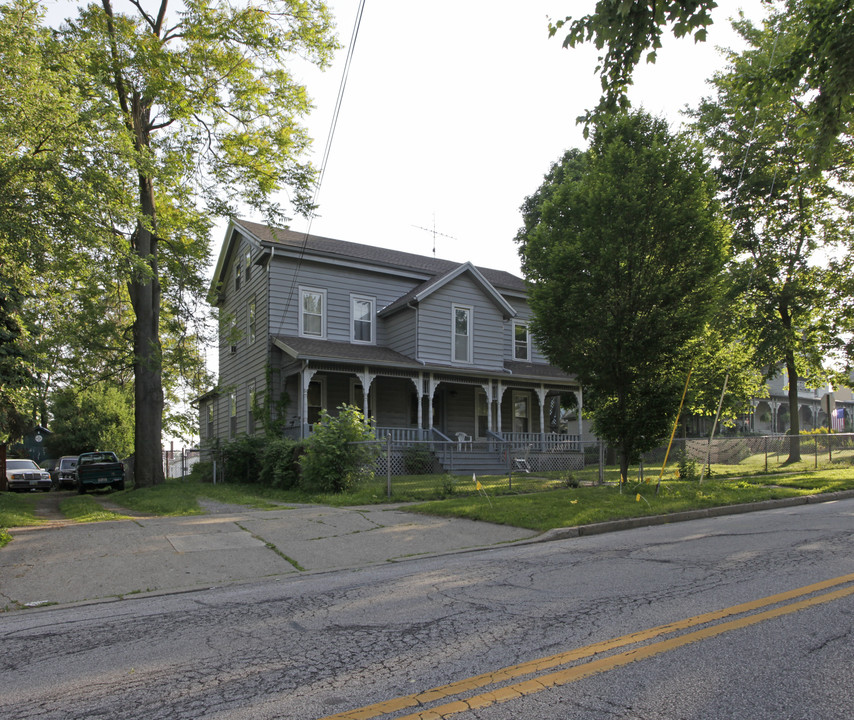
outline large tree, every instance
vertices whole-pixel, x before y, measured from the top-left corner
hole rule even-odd
[[[604,118],[595,126],[588,151],[569,150],[552,168],[541,187],[522,207],[524,225],[517,237],[534,313],[533,332],[550,361],[578,377],[585,389],[585,408],[591,410],[596,432],[620,450],[621,475],[626,479],[629,463],[662,441],[675,418],[691,360],[688,350],[692,342],[703,335],[715,307],[721,270],[727,255],[727,230],[718,213],[713,180],[698,147],[670,133],[664,121],[641,112]]]
[[[770,14],[770,23],[778,32],[789,36],[788,48],[780,54],[768,79],[785,91],[806,87],[810,92],[803,97],[803,124],[809,127],[811,139],[810,163],[823,167],[835,141],[847,126],[854,103],[854,6],[850,0],[763,0]],[[676,37],[690,37],[704,42],[718,3],[714,0],[597,0],[593,12],[550,22],[550,35],[565,32],[563,46],[570,47],[592,41],[602,53],[597,70],[602,80],[603,94],[598,107],[584,117],[588,121],[598,113],[629,107],[626,95],[635,68],[642,58],[649,62],[655,62],[663,34],[669,31]]]
[[[112,0],[102,0],[101,5],[88,5],[62,28],[61,38],[69,53],[80,59],[77,89],[96,113],[99,141],[86,147],[75,170],[96,198],[89,211],[110,257],[101,270],[125,284],[133,315],[132,332],[135,426],[136,484],[144,486],[162,481],[161,440],[164,405],[164,331],[172,334],[168,347],[180,352],[195,298],[202,296],[212,217],[232,215],[247,207],[262,213],[272,222],[281,222],[284,210],[309,213],[313,170],[303,156],[310,141],[298,121],[310,108],[305,89],[286,69],[286,62],[298,57],[325,66],[335,45],[329,12],[321,0],[256,0],[240,3],[188,0],[170,17],[167,0],[162,0],[149,12],[141,1],[130,0],[127,14],[115,11]],[[290,191],[289,206],[282,209],[273,199],[281,192]]]
[[[774,17],[761,28],[743,20],[735,25],[749,45],[742,54],[730,53],[727,72],[718,73],[713,82],[716,92],[695,111],[695,127],[715,156],[724,205],[734,228],[734,260],[731,271],[741,289],[737,304],[745,311],[741,331],[755,349],[756,364],[772,376],[784,369],[787,375],[791,436],[789,461],[799,461],[799,382],[805,378],[814,382],[825,379],[824,361],[844,344],[838,303],[852,269],[850,252],[845,252],[851,237],[851,168],[854,164],[848,131],[835,133],[842,141],[824,156],[822,170],[814,166],[815,129],[810,122],[811,86],[805,81],[793,88],[774,80],[778,62],[785,62],[802,43],[802,38],[785,30],[789,20]]]

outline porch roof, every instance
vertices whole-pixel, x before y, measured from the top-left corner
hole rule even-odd
[[[566,373],[553,365],[514,361],[505,361],[504,364],[505,369],[511,376],[524,379],[532,378],[540,380],[552,379],[553,380],[576,380],[577,376]]]
[[[290,336],[278,336],[273,339],[274,345],[296,360],[320,360],[423,369],[422,364],[389,348],[381,346],[322,340]]]

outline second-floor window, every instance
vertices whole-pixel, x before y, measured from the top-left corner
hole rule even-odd
[[[256,299],[254,296],[250,301],[248,307],[248,343],[253,343],[256,338]]]
[[[251,249],[247,248],[244,253],[245,273],[245,279],[248,284],[250,279],[251,269]]]
[[[530,361],[530,338],[527,324],[523,323],[514,323],[513,329],[514,335],[514,359],[522,361]]]
[[[235,291],[239,291],[241,285],[242,275],[242,268],[239,260],[235,263],[234,270],[234,283]]]
[[[374,309],[374,302],[372,298],[352,296],[351,301],[352,323],[352,341],[359,343],[374,343],[374,329],[373,325]]]
[[[326,291],[317,289],[301,288],[300,292],[301,304],[299,335],[321,338],[325,337],[325,323]]]
[[[452,309],[453,332],[452,335],[452,361],[468,363],[472,362],[472,331],[471,322],[472,310],[468,307],[454,305]]]

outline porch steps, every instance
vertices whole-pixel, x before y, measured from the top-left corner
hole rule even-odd
[[[436,455],[444,472],[456,475],[470,475],[474,473],[481,475],[500,475],[508,472],[508,467],[502,453],[495,451],[473,449],[460,451],[455,449],[439,451]]]

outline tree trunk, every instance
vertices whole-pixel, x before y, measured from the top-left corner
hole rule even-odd
[[[790,437],[789,444],[789,456],[786,462],[787,464],[800,462],[801,458],[800,447],[799,411],[798,376],[793,351],[787,350],[785,361],[789,384],[788,392],[789,414],[790,424],[789,433]]]
[[[161,445],[163,401],[162,378],[162,349],[159,337],[159,324],[161,291],[158,273],[157,250],[157,238],[152,230],[140,224],[135,233],[134,252],[150,268],[150,275],[135,274],[129,284],[129,292],[135,315],[134,326],[135,426],[135,444],[134,481],[136,487],[148,487],[164,482]],[[151,219],[153,228],[156,214],[153,191],[150,180],[140,175],[140,202],[144,216]]]

